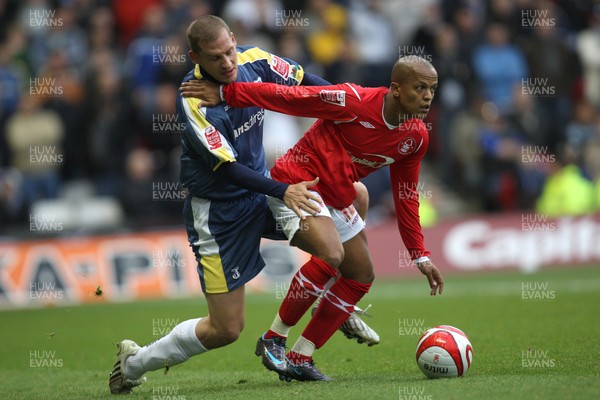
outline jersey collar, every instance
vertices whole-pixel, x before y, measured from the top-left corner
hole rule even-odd
[[[219,84],[221,83],[215,79],[207,73],[201,68],[199,64],[196,64],[194,70],[194,77],[199,80],[205,79],[214,83]]]

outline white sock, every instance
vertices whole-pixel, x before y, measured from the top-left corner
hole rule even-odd
[[[311,358],[315,350],[315,344],[301,336],[300,336],[292,348],[291,351]]]
[[[139,379],[147,372],[180,364],[186,361],[191,357],[208,351],[202,344],[195,334],[195,329],[197,324],[202,318],[198,318],[184,321],[173,328],[170,333],[156,341],[140,348],[136,354],[128,358],[125,365],[125,375],[130,379]]]
[[[280,314],[277,314],[270,328],[270,330],[276,333],[281,336],[286,337],[287,337],[291,328],[291,327],[283,323],[279,315]]]

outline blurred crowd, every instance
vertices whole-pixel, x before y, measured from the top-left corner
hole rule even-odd
[[[551,215],[590,213],[600,209],[600,1],[581,0],[561,1],[535,0],[113,0],[0,0],[0,229],[6,234],[26,225],[36,204],[79,196],[81,203],[93,198],[114,198],[123,212],[125,225],[136,228],[181,223],[181,188],[175,188],[178,181],[179,139],[175,105],[179,82],[192,67],[184,32],[191,21],[204,14],[218,14],[230,24],[239,45],[253,45],[300,62],[306,69],[334,83],[350,81],[366,86],[388,86],[391,66],[399,56],[416,55],[431,61],[439,73],[439,88],[426,124],[432,136],[425,166],[430,173],[422,188],[435,194],[422,200],[440,204],[449,195],[457,196],[473,212],[535,210]],[[265,145],[270,162],[283,154],[302,134],[310,121],[269,113],[265,119]],[[366,179],[373,207],[391,209],[388,171],[382,170]]]

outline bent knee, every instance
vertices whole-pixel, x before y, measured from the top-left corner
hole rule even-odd
[[[229,327],[224,327],[218,330],[217,334],[218,334],[219,339],[222,343],[222,345],[227,345],[232,343],[238,340],[243,329],[243,327],[233,326],[227,326]]]
[[[369,284],[373,282],[375,278],[375,275],[373,271],[369,272],[371,273],[367,273],[364,277],[364,281],[361,283],[367,283]]]
[[[340,266],[343,261],[344,257],[344,251],[342,247],[338,249],[334,249],[327,252],[317,257],[319,258],[331,266],[336,269]]]

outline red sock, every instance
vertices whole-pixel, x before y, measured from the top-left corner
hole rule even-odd
[[[337,270],[318,258],[313,256],[308,262],[303,265],[293,278],[286,296],[281,305],[279,311],[279,316],[283,323],[289,326],[294,326],[311,306],[323,290],[323,288],[329,280],[337,275]],[[264,335],[267,339],[280,336],[270,330]]]
[[[365,284],[342,277],[340,277],[324,295],[316,312],[302,334],[303,337],[313,343],[316,349],[322,347],[333,334],[349,316],[354,311],[354,307],[369,290],[372,283]]]

